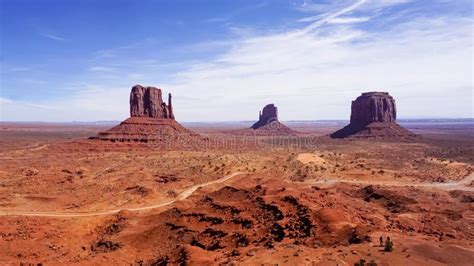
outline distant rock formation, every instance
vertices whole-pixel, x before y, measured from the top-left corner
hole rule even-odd
[[[259,114],[259,120],[255,123],[253,124],[251,128],[256,129],[266,126],[273,122],[278,122],[278,112],[277,107],[273,104],[267,104]]]
[[[137,85],[132,88],[130,95],[130,117],[116,126],[105,132],[100,133],[90,139],[106,140],[114,142],[145,142],[160,143],[169,147],[173,147],[187,145],[191,145],[197,141],[204,140],[199,135],[185,128],[175,120],[172,103],[172,99],[171,92],[168,96],[168,105],[163,101],[161,89],[153,87],[146,87]]]
[[[248,135],[253,136],[257,135],[261,136],[276,135],[295,135],[299,133],[289,128],[285,125],[278,121],[278,111],[277,107],[273,104],[267,104],[259,114],[259,120],[250,127],[251,128],[232,130],[227,133],[238,135]]]
[[[153,87],[144,87],[140,85],[137,85],[132,88],[130,95],[130,117],[147,117],[167,119],[174,119],[174,118],[171,100],[171,93],[169,93],[168,100],[168,104],[164,103],[162,99],[162,93],[160,89]]]
[[[409,138],[417,136],[396,123],[396,110],[395,99],[386,92],[367,92],[363,93],[353,101],[351,107],[351,111],[350,124],[342,129],[335,132],[330,136],[333,138],[344,138],[348,137],[359,138]]]
[[[351,124],[356,124],[365,125],[369,124],[373,122],[387,122],[387,123],[396,121],[396,112],[395,99],[386,92],[369,92],[361,94],[356,100],[352,102],[351,111],[351,118],[350,120]]]

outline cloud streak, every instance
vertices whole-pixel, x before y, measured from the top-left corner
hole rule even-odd
[[[45,33],[41,33],[40,35],[44,37],[48,38],[52,40],[59,41],[63,42],[67,40],[59,36],[51,34]]]
[[[115,68],[102,66],[93,66],[95,67],[90,67],[89,70],[93,72],[115,72],[116,70]]]
[[[334,12],[326,14],[321,18],[317,18],[316,21],[305,27],[303,30],[299,32],[300,34],[304,34],[317,28],[324,24],[329,22],[334,19],[336,19],[340,16],[350,13],[369,1],[370,0],[359,0],[348,6]]]
[[[370,17],[338,17],[331,19],[327,20],[327,23],[332,24],[348,24],[361,23],[366,22],[370,20]]]

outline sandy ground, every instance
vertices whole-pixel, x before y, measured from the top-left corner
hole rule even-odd
[[[416,142],[332,140],[324,136],[338,126],[332,123],[288,124],[302,134],[289,138],[256,137],[253,145],[210,146],[202,149],[176,150],[158,150],[153,146],[141,144],[123,144],[88,141],[88,137],[110,126],[93,125],[29,124],[1,123],[0,136],[0,264],[32,263],[55,264],[217,264],[352,265],[361,259],[373,260],[379,265],[471,265],[474,260],[474,245],[473,138],[471,126],[416,126],[415,131],[425,136]],[[193,125],[193,129],[212,138],[239,143],[240,137],[225,133],[240,126],[224,124],[212,127]],[[379,244],[379,236],[390,237],[394,243],[394,252],[383,252]]]

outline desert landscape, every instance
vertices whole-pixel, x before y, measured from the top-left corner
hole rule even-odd
[[[473,137],[474,123],[470,121],[414,121],[406,123],[407,130],[396,123],[396,109],[359,104],[359,100],[353,102],[351,125],[362,116],[369,120],[359,134],[342,138],[332,138],[331,134],[344,126],[344,122],[279,122],[276,107],[270,114],[271,120],[260,115],[263,128],[238,129],[240,124],[190,124],[188,130],[160,108],[170,106],[162,103],[161,90],[151,87],[134,86],[130,98],[130,118],[117,127],[109,124],[39,123],[1,123],[0,222],[0,256],[4,264],[116,264],[173,265],[243,264],[252,265],[351,265],[363,261],[380,265],[471,265],[474,260],[474,210]],[[394,106],[393,97],[376,94],[370,101],[378,102],[381,96]],[[393,243],[393,251],[387,252],[384,245],[388,236]],[[146,91],[159,96],[148,98]]]
[[[63,0],[0,0],[0,265],[109,265],[184,266],[188,265],[259,266],[474,266],[474,5],[468,0],[142,0],[67,1]]]

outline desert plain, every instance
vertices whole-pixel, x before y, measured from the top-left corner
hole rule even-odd
[[[470,120],[448,121],[400,121],[402,125],[420,137],[408,140],[384,139],[331,139],[328,135],[345,125],[342,121],[290,122],[284,123],[298,134],[289,136],[268,136],[235,134],[241,128],[247,127],[252,123],[183,123],[186,127],[204,137],[201,143],[185,143],[178,148],[158,146],[148,143],[100,141],[88,138],[113,127],[114,123],[23,123],[1,122],[0,130],[0,264],[48,265],[53,264],[82,265],[210,265],[353,265],[362,259],[381,265],[472,265],[474,258],[474,157],[474,123]],[[378,240],[389,236],[393,243],[393,252],[385,252]]]

